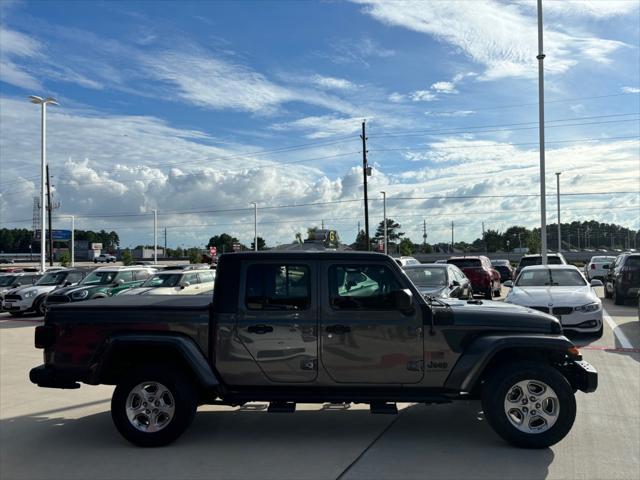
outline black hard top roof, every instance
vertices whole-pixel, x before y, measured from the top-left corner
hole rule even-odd
[[[255,260],[266,259],[270,260],[285,259],[326,259],[353,260],[379,260],[383,258],[393,259],[387,255],[375,252],[353,251],[323,251],[311,250],[307,251],[303,250],[297,251],[289,250],[287,251],[262,251],[256,252],[254,251],[246,252],[226,253],[220,256],[221,259],[226,258],[234,258],[242,260]]]

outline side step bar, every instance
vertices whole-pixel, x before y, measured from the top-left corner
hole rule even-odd
[[[291,413],[295,412],[296,408],[296,402],[281,402],[270,402],[267,411],[271,413]]]
[[[397,414],[398,412],[397,407],[395,403],[383,402],[374,402],[370,404],[370,412],[373,414]]]

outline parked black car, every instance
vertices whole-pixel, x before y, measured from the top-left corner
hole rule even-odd
[[[423,295],[432,297],[473,299],[473,290],[470,281],[459,268],[454,265],[442,264],[421,264],[417,265],[407,265],[402,267],[409,278]]]
[[[605,293],[605,298],[612,298],[615,304],[621,305],[629,298],[636,298],[640,292],[640,253],[635,253],[626,252],[617,256],[613,264],[605,265],[603,267],[607,272],[604,279]]]
[[[515,271],[508,259],[498,259],[494,260],[491,260],[492,267],[500,273],[501,278],[501,282],[510,281],[515,280]]]

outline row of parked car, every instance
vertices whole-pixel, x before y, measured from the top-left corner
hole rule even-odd
[[[44,314],[48,305],[76,302],[90,299],[103,298],[119,295],[192,295],[209,293],[213,290],[215,279],[215,271],[206,266],[178,266],[164,267],[130,266],[126,267],[111,266],[94,269],[82,269],[58,268],[52,269],[43,274],[36,272],[15,272],[0,274],[0,310],[7,311],[14,316],[21,316],[28,313]]]
[[[411,257],[402,257],[395,259],[424,296],[443,298],[472,299],[477,292],[490,301],[496,293],[500,293],[501,285],[510,289],[504,301],[523,306],[557,316],[566,329],[601,336],[603,329],[603,313],[602,302],[592,287],[605,286],[605,297],[612,298],[617,305],[630,298],[637,298],[640,293],[640,253],[626,252],[616,257],[593,257],[583,272],[573,265],[568,265],[563,255],[559,253],[549,254],[547,265],[543,266],[540,255],[525,255],[514,270],[508,260],[489,260],[486,256],[454,257],[431,264],[422,264]]]

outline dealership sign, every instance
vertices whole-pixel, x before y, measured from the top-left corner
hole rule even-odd
[[[71,241],[71,230],[53,230],[47,230],[47,234],[46,238],[49,239],[51,233],[53,234],[52,237],[54,241]],[[35,239],[40,241],[41,235],[41,231],[36,229],[35,234]]]

